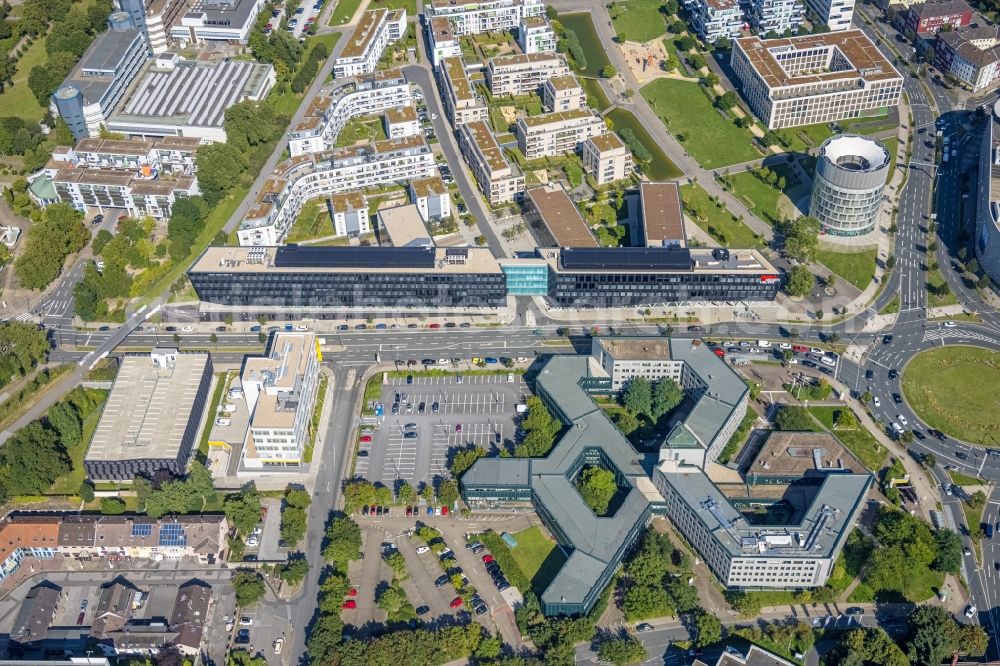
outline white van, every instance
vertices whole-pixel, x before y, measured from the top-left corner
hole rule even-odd
[[[762,348],[770,348],[772,345],[771,341],[767,340],[758,340],[758,346]]]
[[[507,382],[509,383],[513,383],[514,381],[514,374],[512,373],[508,373],[507,376]]]
[[[216,419],[215,424],[218,426],[229,426],[231,423],[231,418],[221,417]]]
[[[829,367],[836,367],[836,360],[825,355],[820,358],[820,362]]]

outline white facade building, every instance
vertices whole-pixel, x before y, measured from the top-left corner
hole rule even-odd
[[[516,54],[496,57],[489,60],[486,71],[486,80],[491,92],[494,96],[513,95],[522,95],[539,91],[544,82],[551,78],[565,76],[571,73],[569,68],[562,56],[554,53]]]
[[[688,5],[694,30],[703,41],[713,43],[721,38],[734,39],[738,37],[743,23],[743,13],[738,2],[734,0],[696,0]]]
[[[518,43],[523,53],[528,54],[548,52],[555,52],[557,39],[554,30],[546,18],[542,15],[522,17],[518,29]]]
[[[434,0],[423,8],[429,17],[443,17],[449,19],[454,32],[458,36],[496,31],[513,31],[519,27],[521,19],[527,16],[535,16],[544,15],[545,9],[543,0],[488,0],[468,3],[457,0]]]
[[[365,11],[361,19],[334,64],[333,72],[335,78],[358,76],[373,72],[386,47],[404,37],[407,29],[407,17],[405,9],[391,10],[380,8]]]
[[[604,185],[619,180],[631,177],[633,170],[633,161],[631,152],[621,139],[612,131],[604,134],[592,137],[583,143],[582,150],[582,157],[584,169],[592,176],[598,185]]]
[[[525,190],[525,178],[518,168],[508,162],[488,125],[481,119],[460,126],[458,130],[459,145],[465,159],[490,205],[496,205],[518,200],[522,197]]]
[[[436,175],[428,178],[417,179],[410,182],[410,196],[412,201],[416,206],[421,218],[425,223],[435,220],[440,220],[451,217],[451,199],[447,187],[440,176]]]
[[[384,128],[387,137],[391,139],[401,138],[420,134],[420,125],[415,107],[411,106],[400,107],[387,109],[384,115]]]
[[[530,160],[542,157],[561,155],[576,150],[580,144],[593,137],[607,133],[607,127],[602,117],[588,107],[569,111],[546,114],[530,117],[525,116],[519,117],[515,129],[518,145],[525,158]]]
[[[542,98],[543,108],[549,112],[568,111],[587,107],[585,92],[575,76],[570,75],[558,76],[546,80],[542,88]]]
[[[245,44],[260,12],[265,4],[265,0],[194,0],[193,4],[181,17],[179,23],[173,23],[170,28],[170,37],[182,45],[190,43],[210,41],[224,41]]]
[[[461,58],[444,58],[439,69],[439,83],[445,113],[454,127],[470,122],[487,119],[489,114],[488,108],[483,100],[474,92]]]
[[[757,34],[762,35],[773,32],[777,35],[790,31],[794,33],[802,23],[804,10],[803,9],[802,0],[752,0],[749,13],[749,19]]]
[[[806,6],[820,21],[828,26],[832,32],[836,32],[850,29],[852,24],[855,5],[855,0],[806,0]]]
[[[461,56],[461,48],[460,43],[453,31],[447,18],[441,17],[435,17],[426,22],[430,54],[432,63],[435,69],[439,68],[444,58],[457,58]]]
[[[354,236],[372,232],[368,210],[367,198],[361,192],[347,192],[333,195],[329,198],[329,209],[331,213],[335,236]]]

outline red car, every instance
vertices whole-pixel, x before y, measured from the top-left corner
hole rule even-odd
[[[448,507],[446,506],[442,506],[442,514],[443,516],[447,516],[449,512]]]
[[[373,438],[369,435],[364,435],[359,438],[359,442],[364,443],[371,443]]]
[[[407,504],[405,513],[406,517],[412,517],[413,513],[412,512],[412,506],[408,505]]]
[[[494,556],[488,554],[481,557],[484,564],[488,564],[494,561]]]
[[[347,591],[346,596],[351,597],[355,597],[357,596],[357,592],[356,588],[351,588]]]
[[[433,323],[429,325],[430,330],[431,329],[437,329],[441,328],[441,325],[437,323]]]
[[[462,597],[458,596],[460,597],[455,597],[450,603],[450,607],[453,609],[460,607],[463,603]]]
[[[342,604],[342,608],[345,609],[352,610],[357,608],[357,604],[355,600],[351,599],[346,601]]]

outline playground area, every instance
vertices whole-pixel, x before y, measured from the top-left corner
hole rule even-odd
[[[662,36],[644,43],[631,42],[627,41],[618,45],[631,72],[641,86],[648,82],[661,78],[674,78],[688,80],[693,80],[683,76],[676,71],[668,72],[663,70],[660,64],[667,59],[667,52],[664,46]]]

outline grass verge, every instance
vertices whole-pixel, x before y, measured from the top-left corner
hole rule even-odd
[[[724,247],[741,248],[763,247],[763,240],[747,226],[736,218],[723,206],[718,205],[710,199],[706,191],[697,184],[681,186],[682,200],[686,214],[700,228],[711,236]]]
[[[870,284],[875,273],[877,250],[872,249],[859,252],[841,252],[826,250],[817,250],[816,259],[834,273],[862,291]]]

